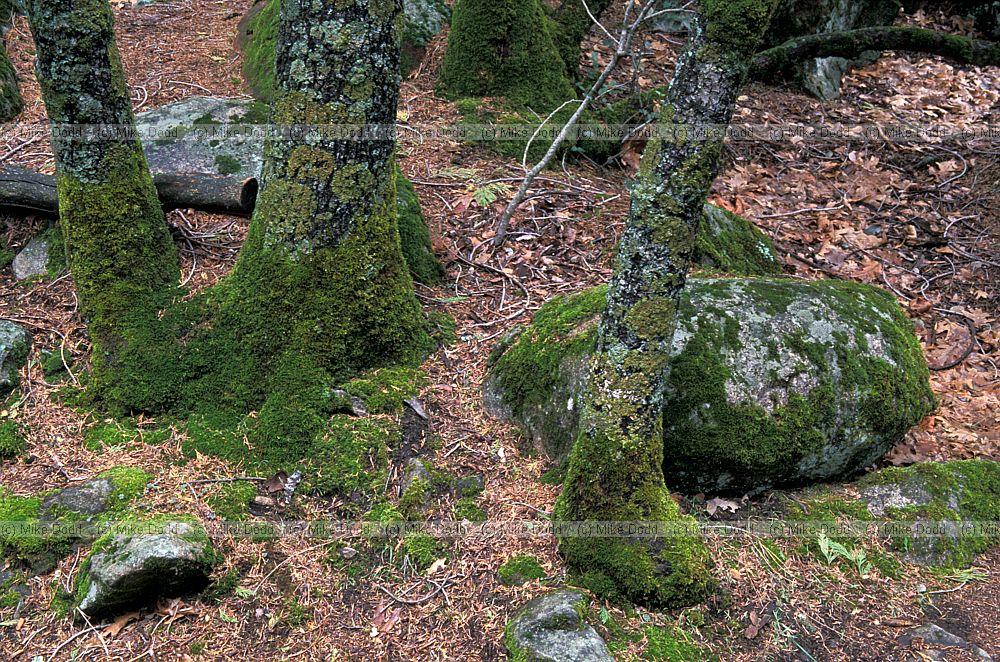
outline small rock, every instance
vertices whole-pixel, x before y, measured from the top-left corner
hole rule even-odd
[[[905,648],[911,646],[914,640],[920,638],[926,645],[953,647],[969,650],[984,662],[992,662],[993,658],[985,651],[962,638],[947,631],[935,624],[930,624],[910,629],[903,633],[898,640],[898,644]],[[926,653],[933,654],[932,650]]]
[[[359,417],[367,417],[369,414],[365,401],[359,397],[352,395],[342,389],[338,389],[333,392],[334,396],[343,401],[352,415]]]
[[[153,603],[160,596],[174,596],[201,590],[209,584],[209,576],[216,559],[211,543],[201,525],[186,521],[165,521],[160,532],[115,535],[106,546],[86,559],[77,581],[77,595],[80,601],[79,608],[90,618],[106,618],[130,609]]]
[[[17,255],[13,260],[12,267],[15,278],[20,281],[36,276],[45,275],[47,271],[49,252],[49,241],[43,236],[39,236],[32,239]]]
[[[4,396],[18,386],[19,380],[19,371],[27,361],[30,345],[30,336],[23,328],[7,320],[0,320],[0,397]]]
[[[349,560],[357,556],[358,552],[353,547],[346,546],[339,549],[338,552],[341,557],[346,560]]]
[[[406,469],[401,482],[401,494],[405,494],[409,490],[412,485],[418,481],[425,481],[429,483],[431,479],[430,473],[423,461],[416,458],[410,458],[407,463]]]
[[[421,418],[425,420],[429,420],[429,417],[420,400],[416,398],[409,398],[403,401],[410,408]]]
[[[50,514],[58,516],[58,510],[62,509],[85,515],[95,515],[103,513],[111,506],[109,500],[114,488],[111,480],[104,478],[96,478],[86,482],[64,488],[44,498],[40,508],[40,515],[43,522]],[[55,507],[57,512],[52,512]]]
[[[605,643],[593,628],[584,621],[582,615],[587,603],[583,595],[578,591],[563,589],[543,595],[530,601],[516,613],[508,624],[506,642],[511,658],[528,660],[536,662],[613,662]]]
[[[871,236],[881,236],[883,231],[882,227],[878,225],[870,225],[864,229],[864,233]]]

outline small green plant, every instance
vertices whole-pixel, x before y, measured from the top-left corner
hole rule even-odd
[[[860,575],[866,575],[872,570],[872,566],[863,548],[859,547],[853,550],[849,550],[846,546],[831,539],[823,532],[818,535],[817,544],[820,551],[826,564],[831,565],[840,557],[853,565]]]
[[[522,585],[529,581],[544,578],[546,574],[545,570],[534,556],[528,555],[517,555],[498,568],[498,578],[501,583],[508,586]]]

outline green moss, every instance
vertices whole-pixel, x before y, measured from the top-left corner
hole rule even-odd
[[[444,275],[444,270],[433,252],[429,231],[422,212],[419,199],[412,185],[401,172],[397,172],[397,201],[399,234],[404,259],[414,280],[427,285],[440,283]]]
[[[697,644],[681,629],[674,627],[666,627],[646,626],[645,631],[647,643],[642,658],[659,662],[706,662],[719,659],[707,649]]]
[[[417,515],[426,507],[428,499],[431,493],[431,481],[421,478],[416,478],[410,482],[400,497],[399,504],[399,508],[402,513],[410,519]]]
[[[11,530],[0,533],[0,549],[13,560],[25,563],[46,572],[76,544],[88,541],[72,533],[60,532],[59,527],[88,522],[98,529],[118,519],[131,508],[136,500],[142,495],[149,480],[149,475],[136,467],[116,467],[98,475],[94,478],[106,478],[111,482],[112,490],[108,498],[106,511],[96,516],[83,514],[70,510],[58,504],[51,505],[42,512],[42,505],[45,498],[58,492],[52,491],[35,497],[19,497],[0,492],[0,521],[20,524],[26,528],[20,531]],[[47,529],[39,526],[44,521],[55,528]]]
[[[437,89],[440,94],[451,99],[470,97],[502,96],[542,114],[577,96],[566,73],[566,69],[553,40],[550,21],[538,0],[459,0],[453,10],[452,26]]]
[[[250,482],[234,482],[222,486],[218,493],[206,499],[207,504],[219,519],[226,521],[241,521],[247,519],[249,515],[248,505],[258,493],[256,486]]]
[[[200,599],[209,604],[218,604],[228,597],[234,594],[241,580],[240,574],[234,569],[230,569],[223,575],[215,579],[200,595]]]
[[[697,261],[725,273],[736,275],[763,276],[780,274],[782,270],[774,245],[768,237],[747,220],[724,209],[707,205],[697,239]]]
[[[545,570],[534,556],[526,555],[518,555],[501,565],[497,572],[500,583],[509,586],[518,586],[533,580],[545,578],[546,574]]]
[[[6,52],[5,46],[0,39],[0,122],[9,122],[14,120],[24,108],[18,85],[16,72]]]
[[[16,256],[16,254],[9,246],[5,238],[0,235],[0,270],[3,270],[10,266]]]
[[[302,603],[296,597],[292,597],[285,600],[283,614],[282,618],[287,625],[292,628],[301,627],[311,620],[313,616],[312,608]]]
[[[217,155],[215,158],[215,163],[218,174],[223,175],[228,175],[236,173],[242,169],[242,165],[238,160],[231,156],[227,155]]]
[[[475,497],[464,497],[455,502],[454,513],[455,519],[459,521],[466,520],[470,522],[483,522],[487,520],[487,515],[485,511],[477,505],[477,501]]]
[[[280,8],[280,0],[268,0],[247,24],[246,38],[242,45],[244,52],[243,72],[248,84],[257,98],[266,101],[272,98],[275,85],[275,45],[277,40]]]
[[[108,448],[118,448],[140,440],[148,445],[157,445],[167,440],[172,435],[169,427],[154,427],[146,429],[140,428],[135,419],[106,419],[87,428],[84,432],[84,447],[93,452],[101,452]]]
[[[939,536],[923,537],[900,535],[893,538],[893,544],[898,550],[910,553],[932,564],[948,567],[965,567],[972,563],[975,556],[1000,542],[993,529],[978,527],[982,524],[1000,522],[1000,463],[987,460],[962,460],[942,463],[930,462],[904,467],[891,467],[869,475],[857,483],[860,489],[876,486],[895,485],[927,491],[931,498],[927,503],[901,508],[887,508],[885,515],[890,521],[905,522],[917,522],[956,523],[951,531]],[[969,523],[975,526],[964,530],[961,523]]]
[[[26,451],[27,445],[22,426],[15,421],[11,420],[0,421],[0,460],[11,460],[21,455]]]
[[[416,397],[422,387],[426,386],[428,382],[424,373],[419,368],[403,367],[390,367],[368,372],[337,387],[349,394],[362,399],[370,413],[377,414],[398,413],[403,409],[405,400]]]
[[[403,546],[405,553],[413,565],[419,570],[425,570],[437,560],[445,556],[445,548],[440,541],[429,535],[422,533],[411,533],[404,537]]]

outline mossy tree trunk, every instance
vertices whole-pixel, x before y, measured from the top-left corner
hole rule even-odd
[[[600,20],[602,14],[612,4],[611,0],[563,0],[553,13],[552,17],[558,26],[555,37],[556,43],[566,67],[567,75],[574,80],[579,78],[580,70],[581,43],[594,25],[594,20]]]
[[[155,331],[158,312],[169,304],[176,293],[179,276],[176,253],[140,143],[134,136],[120,140],[84,135],[69,137],[60,134],[70,128],[102,127],[127,130],[135,127],[129,92],[114,37],[112,13],[107,0],[29,0],[29,23],[37,48],[37,73],[53,134],[62,233],[83,316],[87,323],[92,343],[94,370],[96,381],[115,381],[124,353],[145,343]]]
[[[504,96],[516,104],[526,106],[538,112],[545,112],[576,96],[554,38],[556,27],[546,13],[540,0],[458,0],[453,10],[451,30],[438,84],[438,92],[449,98]]]
[[[565,488],[556,505],[556,518],[561,521],[684,522],[664,483],[663,414],[664,389],[676,312],[695,245],[704,200],[717,173],[722,145],[721,135],[678,132],[674,138],[650,142],[632,195],[630,211],[618,249],[581,418],[581,432],[571,453]],[[673,125],[726,125],[730,121],[739,87],[745,80],[753,54],[769,23],[776,0],[701,0],[699,17],[677,65],[662,118]],[[699,601],[712,584],[707,551],[695,535],[647,539],[562,537],[560,547],[570,564],[594,590],[609,596],[617,594],[636,602],[654,605],[676,605]]]
[[[23,109],[23,103],[20,93],[16,73],[6,51],[2,33],[0,31],[0,122],[8,122],[14,119]]]
[[[269,393],[261,411],[261,435],[270,445],[293,446],[307,440],[324,418],[321,395],[334,382],[362,369],[418,361],[427,348],[425,324],[400,247],[394,175],[394,142],[391,138],[367,140],[305,139],[273,140],[266,146],[261,188],[249,232],[231,279],[222,324],[235,330],[235,341],[254,359],[261,375],[268,375]],[[280,126],[309,125],[363,125],[392,128],[397,114],[402,0],[282,0],[271,123]],[[260,379],[244,372],[244,379]]]

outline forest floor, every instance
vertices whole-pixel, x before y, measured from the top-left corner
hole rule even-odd
[[[979,457],[1000,460],[1000,194],[995,190],[1000,142],[899,145],[876,139],[843,144],[732,141],[710,200],[745,216],[773,237],[790,278],[849,278],[891,290],[915,320],[931,365],[958,364],[931,374],[940,407],[888,454],[883,464]],[[289,659],[502,659],[503,627],[515,608],[543,590],[567,583],[554,539],[498,536],[455,542],[430,576],[379,556],[352,576],[328,560],[342,544],[288,537],[258,544],[245,538],[219,541],[226,554],[219,578],[235,569],[241,589],[215,600],[178,598],[102,629],[74,623],[48,608],[55,591],[68,586],[85,549],[67,558],[53,574],[30,579],[31,596],[15,609],[0,609],[0,653],[8,659]],[[551,509],[559,487],[539,482],[548,462],[530,452],[514,430],[484,414],[480,390],[487,356],[497,339],[556,294],[575,292],[608,280],[610,257],[628,207],[627,170],[570,161],[541,178],[513,224],[511,239],[497,254],[490,250],[496,218],[521,176],[520,165],[479,146],[417,137],[404,131],[399,161],[420,195],[438,255],[449,268],[446,285],[417,290],[426,307],[455,317],[458,340],[426,360],[431,383],[422,393],[439,446],[427,455],[435,465],[458,474],[481,473],[487,481],[479,504],[496,523],[538,519]],[[987,554],[965,575],[947,575],[909,566],[893,578],[825,564],[782,539],[780,561],[751,539],[709,536],[720,581],[732,598],[695,609],[660,614],[606,606],[597,625],[607,639],[621,641],[620,659],[643,655],[650,625],[667,626],[725,660],[904,660],[895,640],[906,627],[931,621],[955,623],[961,634],[995,656],[1000,654],[1000,553]],[[97,418],[58,404],[37,360],[42,350],[63,350],[77,372],[85,365],[88,347],[70,276],[18,284],[7,269],[0,276],[0,315],[32,328],[35,343],[15,415],[29,430],[29,456],[0,468],[0,484],[19,495],[67,485],[117,465],[141,466],[156,477],[144,498],[154,510],[214,517],[206,501],[219,486],[185,481],[241,476],[241,468],[209,456],[184,457],[178,433],[158,446],[136,441],[94,452],[83,446],[83,433]],[[1000,124],[1000,69],[956,68],[938,59],[886,54],[878,62],[848,75],[841,98],[822,103],[791,89],[750,85],[739,99],[737,121],[753,124]],[[118,41],[137,110],[147,110],[194,95],[247,97],[233,38],[250,0],[172,0],[142,8],[116,7]],[[187,240],[177,243],[187,284],[196,289],[215,283],[231,268],[247,225],[246,219],[173,211],[168,219]],[[454,105],[434,97],[433,88],[446,37],[434,41],[421,68],[403,83],[400,118],[413,125],[458,123]],[[666,83],[678,38],[650,33],[639,57],[620,82],[646,86]],[[44,111],[32,71],[33,46],[25,20],[19,18],[7,38],[28,107],[19,122],[43,122]],[[52,171],[53,159],[45,138],[30,141],[0,139],[0,161]],[[518,553],[539,557],[548,576],[515,588],[497,582],[496,568]],[[10,218],[4,230],[10,246],[21,247],[46,224],[42,219]],[[489,185],[500,193],[497,203],[480,208],[471,195]],[[325,513],[321,499],[298,496],[304,517]],[[452,504],[443,496],[430,513],[448,519]],[[939,18],[949,30],[969,29],[959,21]],[[967,652],[950,651],[948,659],[973,659]],[[695,503],[694,515],[709,520],[706,508]]]

